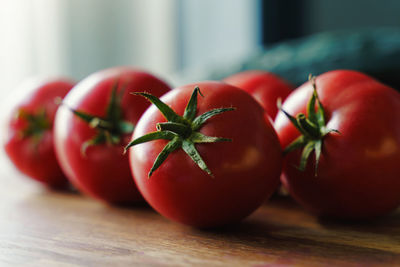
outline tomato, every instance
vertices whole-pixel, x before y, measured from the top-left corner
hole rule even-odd
[[[141,193],[152,207],[167,218],[185,224],[197,227],[214,227],[238,221],[247,216],[263,203],[277,189],[281,169],[282,153],[276,133],[264,114],[262,107],[246,92],[230,85],[219,82],[201,82],[176,88],[162,97],[160,101],[146,94],[141,94],[154,103],[143,115],[134,131],[133,140],[128,147],[136,145],[130,149],[130,162],[134,178]],[[203,97],[197,98],[199,92]]]
[[[168,85],[154,76],[142,71],[123,67],[100,71],[91,75],[83,80],[74,87],[64,100],[62,105],[56,115],[55,128],[55,146],[60,165],[73,185],[86,194],[101,201],[116,204],[126,204],[141,201],[142,198],[135,185],[129,167],[128,157],[123,155],[124,146],[128,143],[134,126],[149,104],[145,99],[135,97],[129,94],[139,90],[145,90],[159,96],[170,90]]]
[[[22,84],[13,100],[13,106],[7,120],[6,132],[4,145],[6,153],[16,168],[26,175],[42,183],[47,186],[55,188],[60,188],[67,185],[67,180],[64,175],[59,166],[55,154],[53,144],[53,122],[58,105],[56,100],[65,96],[69,90],[73,87],[74,83],[70,81],[62,79],[31,79]]]
[[[313,82],[307,82],[291,94],[284,103],[275,120],[275,125],[282,147],[288,147],[284,165],[282,182],[294,198],[310,211],[318,215],[349,219],[369,218],[385,214],[395,209],[400,203],[400,169],[398,165],[400,161],[400,96],[398,92],[362,73],[346,70],[336,70],[318,76],[314,82],[317,94],[313,94]],[[283,111],[297,117],[292,119],[300,124],[304,136],[310,136],[302,140],[297,139],[298,150],[292,141],[302,135],[289,120]],[[320,122],[311,124],[312,116],[316,116]],[[303,116],[308,108],[308,123]],[[307,107],[311,95],[314,102]],[[298,148],[306,145],[303,152]],[[322,127],[314,127],[321,123]]]
[[[246,71],[235,74],[224,79],[223,81],[227,83],[238,87],[244,90],[252,95],[261,105],[270,117],[274,119],[278,111],[277,102],[279,98],[283,101],[291,92],[293,88],[290,84],[279,77],[271,73],[266,71],[256,70],[249,70],[251,71]]]

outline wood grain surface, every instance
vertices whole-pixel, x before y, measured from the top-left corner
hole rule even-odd
[[[319,219],[305,212],[290,199],[276,198],[265,204],[252,215],[239,224],[215,230],[199,230],[168,221],[147,206],[127,207],[111,207],[71,192],[51,192],[30,181],[12,169],[9,162],[1,155],[0,162],[0,266],[204,266],[400,266],[400,211],[375,221],[346,223]]]

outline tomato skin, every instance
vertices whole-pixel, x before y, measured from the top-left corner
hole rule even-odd
[[[116,204],[128,204],[143,200],[134,183],[130,170],[128,156],[123,154],[124,147],[129,141],[131,134],[125,134],[119,145],[101,144],[88,147],[85,154],[82,153],[82,145],[96,135],[97,130],[92,128],[85,122],[73,114],[69,108],[78,110],[101,117],[105,116],[113,85],[118,81],[121,87],[126,86],[122,98],[121,105],[124,119],[134,124],[138,121],[141,115],[149,105],[147,101],[129,94],[138,91],[148,91],[156,95],[160,96],[171,89],[168,85],[154,76],[142,71],[125,67],[119,67],[100,71],[89,76],[75,86],[64,100],[64,105],[57,111],[55,129],[55,143],[57,155],[61,165],[71,183],[84,193],[92,197],[105,202]]]
[[[170,106],[177,114],[182,115],[193,90],[198,85],[204,97],[198,96],[197,116],[212,109],[224,107],[235,107],[236,110],[227,112],[211,118],[200,130],[204,135],[231,138],[233,142],[223,142],[208,144],[196,144],[197,149],[214,176],[212,177],[198,167],[186,153],[181,149],[172,152],[160,167],[148,179],[148,174],[157,156],[166,144],[166,140],[157,140],[135,146],[130,149],[130,162],[137,186],[148,203],[156,210],[169,219],[185,224],[197,227],[213,227],[235,222],[241,220],[252,212],[258,207],[274,192],[278,185],[281,168],[282,154],[276,134],[272,126],[265,118],[263,109],[250,95],[239,89],[224,83],[216,82],[201,82],[176,88],[160,99]],[[155,106],[151,106],[143,115],[137,125],[132,140],[155,130],[156,122],[166,122],[164,118]]]
[[[63,79],[32,79],[22,84],[18,91],[19,95],[14,100],[13,107],[7,119],[7,130],[4,143],[6,153],[17,169],[29,177],[49,187],[56,188],[60,188],[65,187],[68,183],[66,178],[58,164],[55,154],[53,144],[53,131],[52,126],[58,105],[55,100],[58,98],[63,98],[74,85],[74,82]],[[16,116],[21,109],[30,114],[34,114],[39,110],[45,110],[47,119],[50,124],[50,128],[44,131],[38,143],[31,137],[22,137],[21,133],[28,125],[26,119]]]
[[[298,166],[300,158],[300,151],[294,151],[288,154],[284,163],[282,182],[296,200],[309,210],[318,215],[352,219],[367,218],[386,214],[400,205],[400,170],[398,166],[400,159],[400,96],[398,92],[359,72],[346,70],[339,70],[325,73],[316,78],[317,91],[326,113],[327,128],[336,129],[341,133],[331,133],[326,136],[323,142],[322,153],[318,167],[317,178],[314,174],[314,156],[310,157],[305,172],[300,171],[294,166]],[[283,109],[292,115],[305,112],[307,103],[312,93],[312,87],[309,81],[294,91],[283,104]],[[275,119],[275,127],[278,133],[282,147],[286,147],[300,134],[280,111]]]
[[[287,82],[276,75],[266,71],[256,70],[249,70],[232,75],[222,80],[227,83],[238,87],[244,90],[253,96],[261,105],[270,117],[274,119],[278,111],[277,105],[277,101],[279,98],[283,101],[293,90],[293,86]]]

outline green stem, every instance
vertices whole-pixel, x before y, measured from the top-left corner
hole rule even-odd
[[[124,135],[133,133],[134,125],[128,121],[124,121],[121,104],[126,84],[123,84],[118,93],[119,81],[116,79],[111,88],[111,92],[109,101],[105,110],[106,115],[101,117],[87,113],[83,111],[70,108],[74,115],[86,122],[90,127],[97,130],[96,134],[89,140],[84,143],[81,148],[82,154],[85,155],[87,149],[91,146],[102,144],[114,145],[119,144]]]
[[[192,131],[190,127],[181,123],[171,122],[165,122],[163,123],[157,123],[156,126],[157,130],[160,131],[170,131],[175,133],[181,136],[182,137],[186,138],[190,135]]]
[[[298,114],[296,118],[298,123],[305,133],[311,137],[311,139],[319,139],[321,136],[321,131],[319,127],[313,123],[308,119],[307,119],[305,115],[301,113],[302,114]]]
[[[184,112],[183,116],[178,115],[170,107],[155,96],[145,93],[134,93],[134,94],[143,96],[157,107],[168,121],[169,122],[161,122],[156,124],[157,132],[147,134],[132,141],[125,147],[125,151],[132,146],[149,141],[161,139],[166,139],[170,140],[157,157],[147,177],[149,177],[156,171],[172,152],[180,148],[196,163],[198,167],[212,177],[214,176],[197,150],[195,144],[213,143],[233,140],[227,138],[207,136],[199,132],[200,128],[211,118],[224,112],[234,110],[234,107],[226,108],[220,108],[211,110],[196,117],[197,107],[197,98],[198,94],[202,95],[198,86],[193,91]]]
[[[39,141],[43,133],[47,130],[51,129],[52,124],[51,123],[48,118],[48,117],[44,108],[40,108],[34,113],[30,113],[26,111],[23,109],[19,109],[17,115],[17,117],[27,122],[27,127],[20,132],[22,137],[34,137],[38,139]]]
[[[92,128],[97,128],[110,131],[114,130],[114,124],[112,122],[96,117],[95,117],[90,121],[89,126]]]
[[[304,171],[307,165],[307,162],[313,151],[315,154],[315,176],[317,176],[318,167],[323,147],[323,141],[326,135],[332,132],[339,132],[334,129],[327,129],[326,124],[325,111],[323,106],[319,99],[316,86],[316,81],[315,77],[311,76],[309,78],[311,85],[313,88],[313,93],[307,105],[307,118],[302,112],[295,117],[294,117],[286,112],[278,102],[278,107],[288,118],[293,125],[300,131],[301,135],[284,149],[285,154],[289,153],[294,150],[303,148],[298,169]]]

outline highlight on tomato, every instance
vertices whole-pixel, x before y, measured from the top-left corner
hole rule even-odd
[[[197,227],[214,227],[236,222],[246,217],[259,207],[277,188],[281,171],[282,153],[277,136],[269,120],[265,117],[263,108],[247,92],[225,83],[208,81],[191,84],[174,89],[159,99],[149,93],[135,93],[134,98],[146,98],[153,104],[143,115],[136,126],[131,142],[128,146],[131,166],[134,178],[141,193],[148,203],[161,214],[170,219],[181,223]]]
[[[128,143],[138,120],[149,104],[145,99],[133,97],[129,93],[144,90],[158,96],[162,95],[171,89],[167,84],[151,74],[140,70],[127,67],[118,67],[104,70],[94,73],[77,84],[66,97],[56,116],[55,127],[55,145],[58,158],[61,166],[71,183],[82,192],[100,201],[116,204],[127,204],[144,201],[134,183],[130,170],[128,158],[123,155],[124,148]]]

